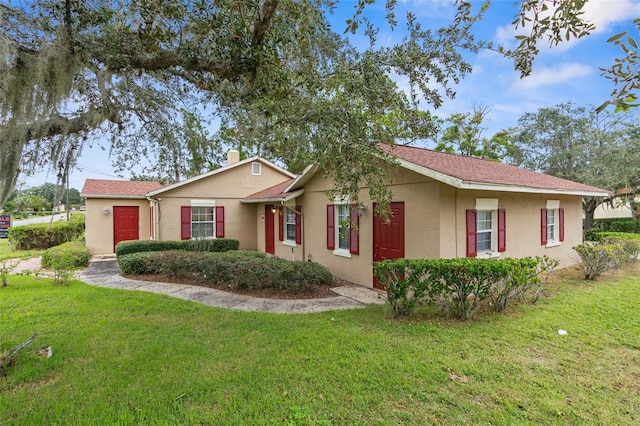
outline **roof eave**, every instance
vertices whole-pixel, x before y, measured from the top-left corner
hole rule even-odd
[[[147,198],[144,194],[140,195],[131,195],[109,194],[92,194],[80,193],[80,197],[90,199],[145,199]]]
[[[301,189],[288,194],[282,197],[270,197],[250,199],[245,199],[241,200],[241,203],[251,204],[254,203],[260,203],[281,202],[285,202],[289,201],[298,197],[304,193],[304,189]]]
[[[315,174],[319,170],[319,166],[316,164],[310,164],[305,168],[303,172],[292,181],[291,184],[286,187],[283,191],[284,194],[289,191],[293,188],[300,185],[304,186]]]
[[[416,164],[400,158],[398,158],[398,162],[402,167],[456,188],[462,189],[473,190],[509,192],[568,195],[603,197],[612,195],[606,191],[596,191],[569,189],[549,188],[532,187],[519,185],[511,185],[466,181]]]
[[[462,181],[460,185],[456,187],[460,189],[506,192],[531,193],[534,194],[552,194],[563,195],[584,196],[605,197],[610,195],[610,193],[603,191],[592,191],[572,189],[546,188],[521,186],[522,185],[512,185],[496,184],[481,182],[472,182]]]

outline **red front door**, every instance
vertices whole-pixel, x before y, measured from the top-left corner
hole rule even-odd
[[[139,208],[136,206],[113,206],[114,228],[114,253],[115,251],[115,247],[118,242],[128,240],[139,240]]]
[[[265,249],[266,253],[275,254],[275,243],[274,220],[275,215],[273,209],[276,207],[273,205],[265,205]]]
[[[404,202],[395,202],[390,205],[389,223],[385,223],[379,216],[375,215],[373,225],[373,241],[374,245],[373,260],[375,262],[387,259],[396,259],[404,257],[405,228],[404,223]],[[378,288],[382,288],[374,277],[374,287]]]

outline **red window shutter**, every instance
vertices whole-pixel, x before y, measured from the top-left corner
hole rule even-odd
[[[181,240],[187,240],[191,238],[191,206],[181,206]]]
[[[302,242],[302,206],[295,205],[295,210],[296,211],[295,218],[295,232],[296,244],[301,244]]]
[[[284,231],[285,223],[284,218],[286,211],[284,206],[281,206],[281,207],[277,209],[278,214],[279,232],[279,241],[284,241]]]
[[[215,209],[215,222],[216,230],[215,228],[216,238],[224,238],[225,234],[224,213],[224,206],[217,206]]]
[[[564,208],[559,208],[558,213],[559,211],[559,239],[561,242],[564,241]]]
[[[466,210],[466,221],[467,243],[467,257],[477,257],[477,229],[476,231],[477,223],[477,210]]]
[[[547,238],[547,210],[548,209],[545,208],[541,209],[541,245],[546,245],[548,241]]]
[[[150,222],[150,226],[149,231],[150,239],[153,240],[155,239],[154,230],[154,207],[152,204],[150,207],[150,217],[149,215]]]
[[[498,209],[498,252],[504,252],[506,249],[506,209]]]
[[[334,250],[335,248],[335,206],[330,203],[327,207],[327,225],[326,229],[327,249]]]
[[[359,218],[358,211],[355,204],[351,206],[350,217],[351,222],[350,231],[350,254],[359,254]]]

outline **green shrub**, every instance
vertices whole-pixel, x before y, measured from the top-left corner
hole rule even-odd
[[[375,275],[385,287],[387,292],[387,300],[395,317],[411,314],[418,303],[427,303],[434,304],[449,315],[465,320],[471,319],[482,301],[490,299],[495,310],[504,310],[510,301],[525,299],[530,292],[535,289],[533,301],[539,296],[543,282],[541,277],[557,266],[557,261],[545,258],[501,259],[458,258],[454,259],[408,259],[388,260],[374,264]]]
[[[41,264],[44,268],[56,270],[74,270],[84,268],[88,266],[90,256],[87,248],[81,243],[77,241],[72,241],[47,249],[42,253]]]
[[[153,252],[136,252],[118,257],[118,262],[121,273],[125,275],[136,275],[149,273],[153,272],[149,266],[147,266],[148,260],[153,254]]]
[[[84,217],[80,214],[78,219],[74,219],[69,222],[53,222],[49,224],[38,224],[19,226],[10,228],[8,235],[10,242],[16,250],[47,249],[79,238],[84,232]]]
[[[211,239],[209,240],[172,240],[166,241],[144,240],[138,240],[122,241],[116,245],[116,255],[118,258],[123,255],[140,252],[149,252],[175,250],[179,250],[199,252],[224,252],[232,250],[238,250],[239,244],[239,240],[229,239]]]
[[[118,258],[122,274],[165,274],[177,278],[185,277],[201,279],[212,284],[233,289],[274,289],[294,291],[307,290],[319,285],[332,283],[332,276],[326,268],[316,263],[299,261],[293,262],[274,257],[266,257],[264,253],[253,251],[233,251],[220,253],[210,252],[192,252],[181,250],[169,250],[153,252],[142,252],[123,255]]]
[[[589,280],[594,280],[607,271],[613,269],[620,267],[626,263],[631,259],[629,253],[625,251],[624,245],[620,243],[613,243],[609,244],[596,242],[591,243],[586,243],[573,247],[580,257],[581,261],[579,265],[583,273],[584,279]]]
[[[600,231],[621,232],[640,233],[640,221],[632,218],[607,218],[603,219],[594,219],[594,228]]]

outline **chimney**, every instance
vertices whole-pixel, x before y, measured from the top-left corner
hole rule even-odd
[[[239,151],[233,149],[228,151],[227,156],[227,165],[230,165],[239,162],[240,156]]]

